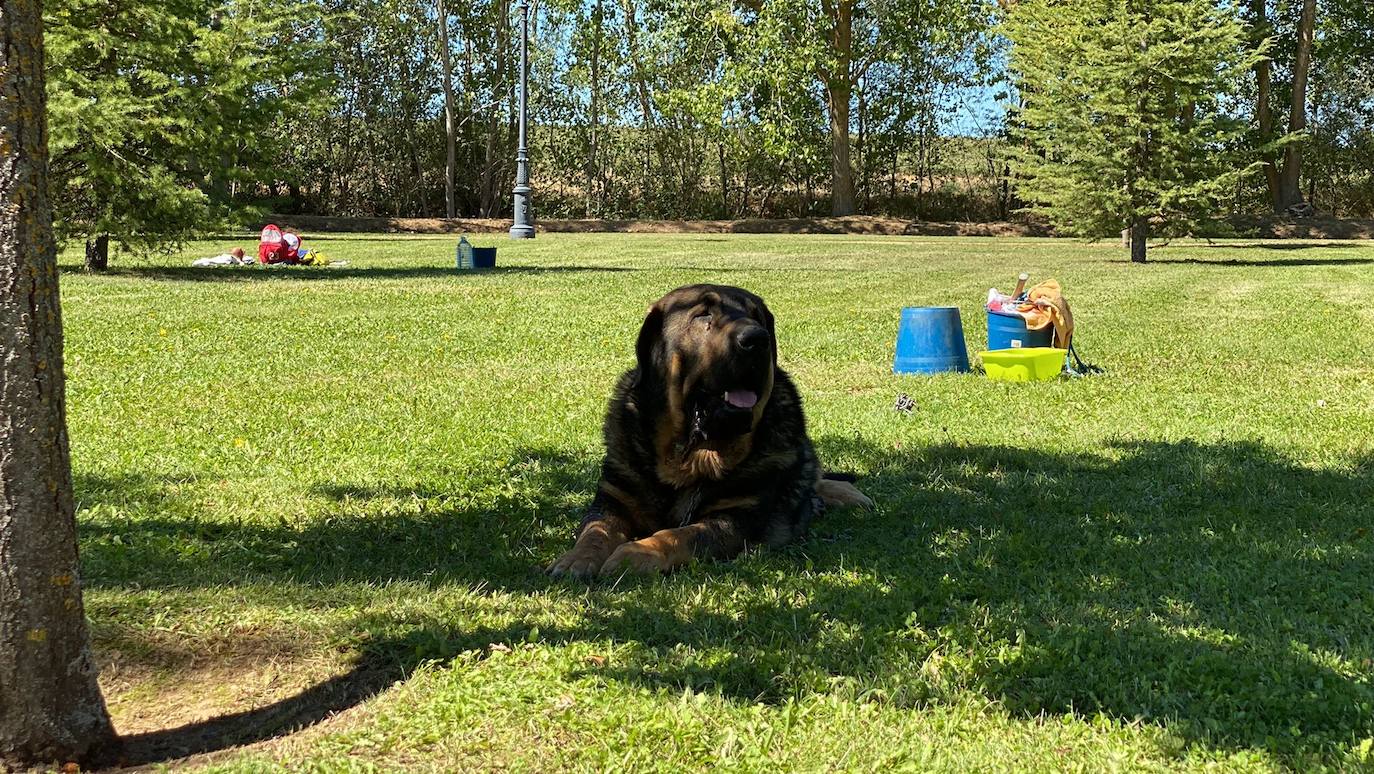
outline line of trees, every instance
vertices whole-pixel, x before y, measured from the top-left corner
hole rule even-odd
[[[1149,0],[1122,0],[1094,9],[1070,0],[657,0],[543,0],[532,14],[532,154],[539,217],[678,218],[886,214],[942,220],[1005,220],[1027,205],[1044,205],[1010,163],[1026,148],[1024,76],[1013,49],[1017,10],[1038,5],[1063,22],[1105,23],[1103,13],[1145,14]],[[516,15],[513,0],[49,0],[45,12],[57,225],[62,238],[86,241],[92,267],[104,265],[110,240],[143,250],[242,215],[245,208],[326,215],[503,217],[509,213],[515,139]],[[1214,4],[1218,16],[1244,32],[1226,59],[1250,64],[1207,100],[1216,112],[1245,125],[1224,157],[1249,171],[1230,180],[1218,214],[1280,212],[1305,203],[1336,216],[1374,216],[1374,7],[1366,0],[1239,0]]]

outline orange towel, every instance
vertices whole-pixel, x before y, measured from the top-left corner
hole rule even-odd
[[[1050,279],[1036,285],[1027,293],[1027,302],[1017,308],[1026,317],[1028,330],[1040,330],[1052,324],[1055,330],[1054,345],[1059,348],[1067,348],[1071,339],[1074,325],[1071,311],[1057,280]]]

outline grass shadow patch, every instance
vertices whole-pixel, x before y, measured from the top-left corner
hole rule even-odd
[[[299,266],[279,268],[247,267],[178,267],[133,265],[113,268],[100,276],[133,278],[169,282],[242,282],[358,280],[398,280],[491,277],[514,275],[531,275],[632,272],[640,269],[618,266],[498,266],[493,268],[461,271],[447,266],[404,266],[342,267],[338,268]]]
[[[1028,719],[1064,713],[1163,724],[1189,744],[1227,750],[1264,749],[1294,765],[1332,759],[1374,733],[1374,537],[1369,534],[1364,504],[1374,497],[1374,470],[1367,459],[1348,471],[1309,470],[1255,443],[1122,442],[1095,453],[1047,453],[1010,447],[944,445],[908,452],[877,449],[859,440],[820,439],[821,454],[871,461],[870,473],[859,485],[881,504],[877,514],[833,513],[820,520],[808,542],[725,566],[699,566],[667,584],[702,585],[726,597],[691,606],[640,588],[594,606],[577,637],[631,643],[623,659],[600,674],[670,692],[710,690],[743,702],[781,703],[819,691],[917,708],[973,691]]]
[[[1369,530],[1366,504],[1374,499],[1374,460],[1365,457],[1340,468],[1306,468],[1261,443],[1116,442],[1085,452],[1035,451],[1008,446],[947,444],[913,449],[883,448],[853,437],[821,437],[821,458],[857,462],[877,512],[829,512],[803,543],[724,564],[697,564],[668,579],[629,579],[583,586],[548,582],[538,568],[566,547],[596,476],[596,459],[541,449],[517,453],[508,464],[511,491],[480,503],[454,499],[444,488],[345,483],[319,485],[312,494],[333,504],[332,516],[295,526],[228,526],[198,537],[205,555],[158,547],[189,528],[185,520],[143,520],[120,527],[131,542],[111,544],[111,525],[84,525],[83,545],[94,589],[121,585],[233,584],[244,578],[322,585],[411,579],[489,587],[511,592],[586,595],[573,619],[559,626],[520,620],[501,630],[470,631],[441,615],[377,613],[351,625],[367,664],[349,681],[328,683],[298,702],[197,730],[182,739],[239,738],[251,727],[301,727],[321,708],[361,700],[424,663],[441,663],[492,642],[611,643],[616,654],[594,675],[667,693],[711,692],[742,703],[782,704],[819,693],[916,709],[974,694],[1026,719],[1066,714],[1163,725],[1186,745],[1226,751],[1263,750],[1294,767],[1335,761],[1374,734],[1374,540]],[[147,482],[86,482],[78,490],[150,496]],[[133,566],[117,565],[112,545],[137,548]],[[592,667],[570,667],[570,680],[592,674]]]
[[[1263,259],[1210,259],[1198,258],[1176,259],[1167,258],[1163,259],[1151,257],[1148,262],[1159,264],[1176,264],[1227,267],[1262,267],[1289,268],[1325,266],[1361,266],[1374,264],[1374,258],[1285,258]],[[1124,259],[1112,259],[1110,263],[1130,263]]]
[[[88,589],[204,588],[266,582],[316,586],[413,580],[433,585],[453,583],[531,589],[542,585],[541,558],[568,535],[564,524],[591,494],[599,460],[545,449],[520,450],[483,480],[456,480],[453,486],[326,482],[307,489],[317,507],[297,521],[208,520],[201,518],[194,491],[177,482],[154,478],[76,476],[77,499],[88,509],[81,523],[83,565]]]
[[[461,651],[456,647],[442,656],[424,638],[424,632],[414,632],[395,639],[378,639],[367,644],[351,669],[316,683],[301,691],[262,706],[160,730],[123,736],[104,762],[108,766],[139,767],[172,762],[284,737],[325,721],[378,695],[409,677],[421,665],[440,666]],[[462,641],[474,644],[508,641],[519,633],[501,630],[473,630]]]

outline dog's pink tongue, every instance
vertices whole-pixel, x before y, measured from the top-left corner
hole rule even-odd
[[[732,390],[726,392],[725,398],[730,405],[739,408],[746,409],[753,408],[759,399],[755,392],[746,390]]]

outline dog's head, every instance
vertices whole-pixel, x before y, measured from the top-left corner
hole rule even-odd
[[[636,343],[640,381],[663,389],[677,441],[689,448],[701,446],[718,447],[753,431],[772,393],[777,357],[773,316],[761,298],[740,288],[716,285],[694,285],[675,289],[651,306]]]

